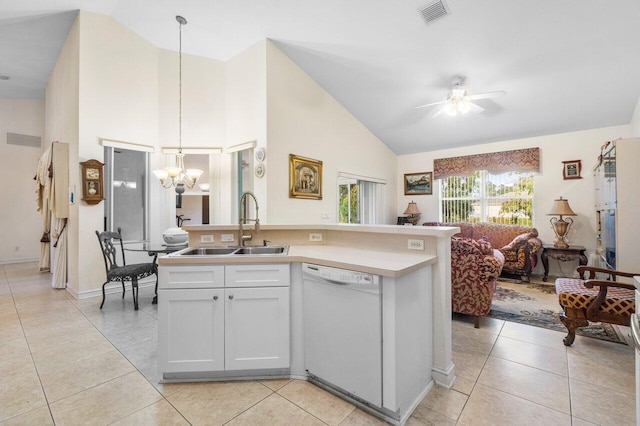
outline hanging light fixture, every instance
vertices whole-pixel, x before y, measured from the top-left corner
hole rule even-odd
[[[179,24],[179,149],[176,155],[175,166],[168,166],[161,170],[154,170],[153,172],[160,181],[164,188],[168,188],[175,187],[175,191],[179,194],[185,192],[185,187],[189,189],[193,188],[198,178],[202,175],[203,171],[198,169],[185,169],[184,162],[184,155],[182,152],[182,63],[182,26],[187,24],[187,20],[181,16],[176,16],[176,19]]]

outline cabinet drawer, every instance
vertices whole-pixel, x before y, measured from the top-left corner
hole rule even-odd
[[[159,266],[159,289],[173,289],[204,288],[209,288],[224,287],[224,279],[225,269],[224,265],[191,265],[187,266]]]
[[[227,265],[225,268],[225,287],[261,287],[290,286],[290,279],[289,264],[266,264],[236,265]]]

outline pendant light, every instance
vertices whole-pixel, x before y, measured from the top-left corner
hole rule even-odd
[[[189,189],[193,188],[198,178],[202,175],[203,171],[198,169],[185,169],[184,162],[184,155],[182,152],[182,63],[182,26],[187,24],[187,20],[181,16],[176,16],[176,19],[179,24],[179,149],[176,155],[175,166],[168,166],[161,170],[154,170],[153,172],[160,181],[164,188],[168,188],[175,187],[175,191],[180,194],[185,191],[185,187]]]

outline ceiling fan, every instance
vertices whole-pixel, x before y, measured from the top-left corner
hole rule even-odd
[[[466,89],[462,87],[463,77],[457,76],[453,79],[451,91],[445,100],[415,107],[418,109],[439,105],[443,106],[430,117],[433,118],[443,113],[453,116],[465,114],[470,111],[477,113],[484,111],[484,108],[470,101],[491,98],[507,95],[506,91],[496,91],[469,95]]]

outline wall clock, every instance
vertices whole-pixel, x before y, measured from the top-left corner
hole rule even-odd
[[[82,178],[83,196],[82,200],[91,205],[98,203],[104,199],[104,191],[103,168],[104,164],[97,160],[93,159],[80,163],[82,166]]]

